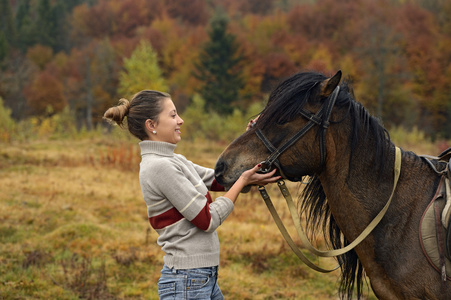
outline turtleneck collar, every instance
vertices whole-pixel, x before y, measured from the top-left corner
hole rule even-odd
[[[141,149],[141,155],[150,154],[155,154],[163,156],[172,156],[174,155],[174,151],[176,147],[176,144],[169,143],[165,142],[161,142],[146,140],[141,142],[140,141],[139,145]]]

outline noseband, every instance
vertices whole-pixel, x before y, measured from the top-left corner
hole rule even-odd
[[[321,166],[325,165],[326,158],[325,133],[330,124],[329,120],[340,89],[338,85],[327,99],[319,111],[315,114],[305,109],[300,109],[300,114],[309,120],[307,124],[290,139],[286,142],[277,148],[270,142],[259,128],[256,129],[256,134],[271,153],[268,158],[260,163],[262,166],[258,172],[267,173],[271,170],[273,164],[276,165],[279,170],[282,174],[281,166],[278,161],[278,157],[291,146],[295,143],[315,125],[320,125],[320,144]],[[301,179],[295,178],[293,181],[298,181]]]

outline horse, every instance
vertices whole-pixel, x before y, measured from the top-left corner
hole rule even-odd
[[[350,83],[343,79],[341,70],[331,77],[313,71],[296,73],[280,83],[272,92],[255,125],[233,141],[218,158],[215,168],[217,182],[227,188],[231,186],[243,172],[262,162],[267,171],[277,167],[276,174],[287,180],[301,182],[306,175],[310,179],[301,193],[298,202],[299,212],[306,215],[307,231],[311,234],[322,231],[329,247],[336,249],[350,244],[382,209],[393,192],[393,198],[385,215],[373,231],[352,251],[337,257],[340,268],[340,280],[338,291],[341,298],[361,298],[363,294],[363,283],[368,279],[375,295],[380,299],[451,299],[451,284],[442,280],[441,274],[431,266],[423,252],[420,244],[419,229],[420,219],[439,186],[441,178],[431,167],[443,168],[442,164],[433,160],[428,162],[413,152],[401,149],[401,169],[397,186],[394,190],[394,168],[396,147],[379,119],[371,115],[365,107],[355,99]]]

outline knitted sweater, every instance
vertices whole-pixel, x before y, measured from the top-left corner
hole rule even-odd
[[[216,229],[224,221],[234,208],[233,202],[225,197],[218,197],[213,203],[208,190],[223,190],[223,187],[217,184],[214,178],[214,169],[205,168],[188,161],[184,156],[174,153],[176,145],[171,143],[148,141],[140,142],[142,160],[140,166],[139,177],[144,200],[147,206],[149,222],[159,235],[157,242],[165,253],[164,262],[169,268],[183,269],[219,266],[219,242]]]

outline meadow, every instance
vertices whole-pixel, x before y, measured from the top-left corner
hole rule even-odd
[[[150,228],[138,180],[140,155],[137,140],[101,135],[70,139],[32,139],[28,141],[2,143],[0,149],[0,299],[158,299],[156,285],[162,265],[163,254],[156,243],[157,233]],[[218,230],[221,244],[221,257],[219,283],[226,299],[338,299],[337,291],[339,271],[323,274],[310,270],[292,252],[280,234],[256,188],[239,197],[234,211]],[[197,163],[212,168],[226,143],[182,140],[175,150]],[[405,133],[393,133],[402,147],[422,153],[438,155],[438,144],[416,140]],[[289,230],[295,236],[288,211],[275,185],[267,188]],[[324,267],[334,267],[335,260],[321,259],[318,263]],[[302,186],[288,182],[292,194],[297,194]],[[376,299],[368,287],[364,298]],[[318,239],[317,244],[322,247],[322,241]],[[222,193],[213,193],[214,198]]]

